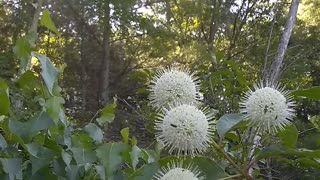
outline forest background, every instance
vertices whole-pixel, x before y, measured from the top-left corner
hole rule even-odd
[[[10,87],[10,99],[13,112],[18,117],[31,117],[35,111],[42,109],[32,89],[27,93],[11,86],[24,71],[23,64],[29,67],[35,76],[24,76],[25,79],[19,81],[21,85],[32,83],[41,70],[39,62],[34,58],[28,65],[29,51],[36,51],[50,58],[53,63],[64,74],[58,77],[68,119],[81,127],[97,118],[101,109],[117,100],[117,104],[114,121],[103,128],[105,141],[118,141],[122,139],[120,132],[123,128],[129,127],[131,135],[137,137],[141,146],[146,147],[154,141],[154,125],[155,113],[148,105],[149,85],[155,71],[162,67],[179,66],[189,67],[201,81],[201,90],[204,95],[204,104],[218,111],[217,118],[227,113],[237,113],[239,109],[239,101],[242,94],[265,76],[276,54],[287,19],[291,1],[257,0],[230,1],[216,0],[59,0],[52,1],[41,0],[3,0],[0,5],[0,77],[8,82]],[[280,82],[290,90],[304,89],[320,85],[320,0],[304,0],[300,2],[296,23],[290,39],[281,70]],[[320,130],[319,101],[301,98],[297,102],[295,124],[300,135],[296,146],[314,150],[320,148]],[[285,167],[284,174],[274,173],[278,177],[292,177],[302,172]],[[34,31],[38,31],[38,38],[34,46],[30,45],[30,34]],[[34,20],[46,15],[51,18],[54,24],[48,23],[48,18],[36,24]]]

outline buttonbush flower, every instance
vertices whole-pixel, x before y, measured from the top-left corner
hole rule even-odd
[[[185,69],[169,68],[168,69],[164,69],[157,72],[154,78],[151,82],[150,89],[151,92],[149,97],[152,106],[159,109],[163,107],[168,107],[168,105],[174,103],[178,103],[185,104],[194,103],[198,100],[200,100],[199,85],[198,80],[191,74]]]
[[[205,177],[200,175],[201,173],[197,168],[190,165],[189,165],[185,168],[183,168],[183,164],[182,162],[175,164],[173,161],[170,165],[170,162],[167,167],[163,167],[159,172],[154,175],[154,179],[157,180],[180,180],[178,179],[185,180],[203,180],[204,178]]]
[[[259,129],[263,131],[267,131],[272,134],[277,132],[279,130],[284,129],[284,127],[290,124],[295,112],[294,110],[295,104],[288,92],[282,87],[278,84],[277,85],[267,84],[265,87],[262,83],[254,85],[254,90],[250,89],[243,97],[240,103],[240,112],[244,114],[246,118],[250,121],[251,125],[255,125],[259,127]]]
[[[163,144],[165,149],[168,149],[170,154],[174,152],[178,154],[189,155],[193,156],[206,150],[209,145],[210,139],[213,133],[213,120],[212,122],[213,115],[209,113],[209,109],[204,109],[202,110],[193,105],[184,104],[173,107],[168,109],[164,109],[160,114],[155,124],[155,129],[157,130],[156,135],[157,140],[162,144]]]

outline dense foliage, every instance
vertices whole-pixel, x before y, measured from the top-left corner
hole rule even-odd
[[[277,47],[289,7],[286,1],[277,2],[269,1],[170,1],[104,0],[58,1],[50,2],[40,0],[36,2],[8,0],[1,3],[0,16],[1,21],[0,50],[0,156],[1,168],[0,179],[151,179],[161,169],[174,161],[194,165],[208,179],[271,179],[275,178],[288,179],[316,179],[320,174],[320,125],[319,104],[320,94],[319,25],[319,3],[311,1],[301,1],[301,11],[286,55],[281,82],[290,92],[296,102],[293,123],[273,134],[266,131],[260,134],[255,134],[254,126],[240,111],[239,102],[244,93],[267,72]],[[203,95],[201,101],[214,118],[214,134],[208,149],[195,157],[188,155],[183,157],[170,154],[160,143],[154,140],[159,109],[150,107],[150,83],[157,69],[169,66],[181,66],[188,67],[198,79],[200,91]],[[260,138],[257,144],[256,137]]]

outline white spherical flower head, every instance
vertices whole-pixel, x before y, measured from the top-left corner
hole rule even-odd
[[[245,114],[245,117],[250,120],[251,125],[257,125],[261,131],[267,131],[273,134],[282,129],[286,126],[290,124],[293,116],[294,116],[294,112],[293,108],[295,104],[290,96],[288,91],[286,91],[278,85],[268,85],[264,88],[262,83],[259,85],[255,85],[254,90],[247,92],[240,103],[241,113]]]
[[[203,180],[204,178],[204,176],[199,175],[201,174],[199,170],[191,165],[190,165],[185,168],[184,169],[181,161],[179,164],[171,163],[173,164],[168,164],[168,167],[165,167],[160,170],[157,174],[155,174],[153,179],[158,180],[175,180],[179,179],[188,180]]]
[[[190,74],[189,74],[188,70],[181,70],[172,68],[170,69],[166,69],[158,71],[155,76],[151,83],[150,88],[151,93],[149,98],[151,101],[151,105],[156,108],[168,107],[169,104],[176,103],[186,104],[193,103],[200,99],[199,92],[199,84],[197,80]]]
[[[189,155],[193,156],[206,150],[209,145],[210,139],[213,133],[213,126],[212,115],[208,114],[208,110],[202,110],[193,105],[184,104],[168,109],[164,109],[164,113],[159,115],[158,119],[156,122],[155,129],[157,130],[156,135],[157,140],[164,145],[164,148],[169,150],[170,155],[174,152],[178,154]]]

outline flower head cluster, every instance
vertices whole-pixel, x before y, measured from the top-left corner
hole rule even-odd
[[[154,175],[154,179],[157,180],[175,180],[179,179],[188,180],[203,180],[204,178],[205,177],[200,175],[201,173],[197,168],[190,165],[189,165],[185,168],[183,168],[183,166],[182,162],[176,164],[173,162],[170,164],[169,162],[168,167],[161,168],[163,169],[158,172],[158,173]]]
[[[172,68],[164,69],[157,72],[155,77],[152,81],[150,87],[151,94],[150,95],[151,105],[156,108],[168,107],[170,104],[175,103],[187,104],[194,103],[200,99],[199,92],[199,85],[196,79],[191,75],[190,75],[188,70],[182,69],[183,70]]]
[[[174,152],[178,154],[189,155],[189,154],[194,155],[202,152],[208,148],[209,144],[210,138],[213,132],[212,120],[212,115],[209,115],[208,111],[200,109],[193,105],[183,104],[168,109],[164,109],[163,113],[159,115],[158,119],[156,122],[155,129],[157,130],[156,135],[157,140],[164,145],[165,149],[169,149],[169,153]]]
[[[293,108],[295,104],[290,96],[288,91],[285,91],[283,87],[282,88],[278,85],[267,84],[266,87],[261,83],[254,86],[254,89],[247,92],[240,103],[240,110],[250,122],[253,125],[257,125],[261,131],[267,131],[271,133],[274,133],[282,129],[286,126],[291,123],[290,121],[294,115],[294,111]]]

